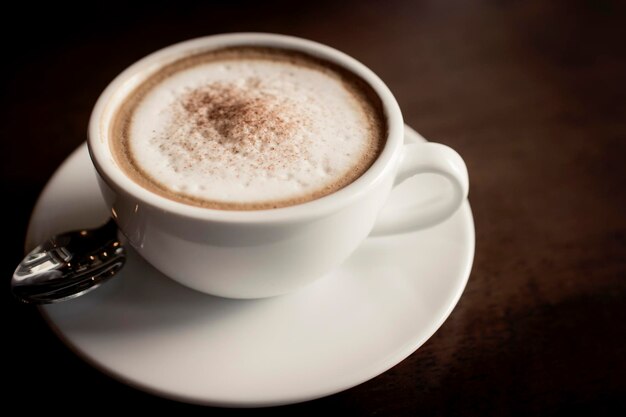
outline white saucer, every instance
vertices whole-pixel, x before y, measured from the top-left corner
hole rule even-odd
[[[345,390],[380,374],[403,360],[427,340],[441,325],[455,306],[467,282],[474,254],[474,225],[468,202],[454,216],[438,227],[394,237],[368,239],[340,269],[296,293],[271,299],[243,301],[211,297],[180,286],[159,273],[131,251],[127,264],[120,274],[99,289],[75,300],[43,307],[41,311],[62,340],[79,355],[109,375],[145,391],[182,401],[221,406],[268,406],[304,401]],[[31,220],[27,241],[30,246],[55,233],[101,224],[107,217],[87,150],[84,144],[70,156],[54,175],[39,199]],[[437,178],[427,177],[402,185],[406,192],[410,187],[419,189],[425,205],[434,198]],[[421,140],[413,130],[407,130],[407,141]]]

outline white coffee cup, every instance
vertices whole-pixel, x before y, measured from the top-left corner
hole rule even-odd
[[[345,261],[367,236],[407,232],[437,224],[452,215],[467,197],[469,185],[467,170],[462,158],[452,149],[436,143],[403,144],[404,124],[398,104],[386,85],[367,67],[345,54],[327,46],[303,39],[281,35],[252,33],[239,33],[205,37],[184,42],[165,48],[142,59],[121,73],[102,93],[91,115],[88,141],[91,158],[98,173],[100,187],[112,215],[129,242],[143,258],[166,275],[184,285],[205,293],[232,298],[262,298],[287,293],[305,285],[328,273]],[[335,63],[349,70],[370,84],[382,101],[388,125],[388,136],[383,150],[371,167],[353,183],[331,194],[306,203],[270,210],[237,211],[217,210],[187,205],[150,192],[130,179],[116,163],[109,145],[109,128],[116,110],[134,87],[159,68],[184,56],[222,47],[249,45],[294,49]],[[422,173],[434,173],[446,177],[452,185],[448,198],[423,211],[416,202],[415,207],[398,210],[385,205],[391,190],[403,180]]]

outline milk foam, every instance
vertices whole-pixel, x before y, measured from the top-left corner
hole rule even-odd
[[[292,62],[241,56],[236,59],[202,62],[175,72],[148,89],[133,110],[126,131],[127,148],[137,169],[159,186],[174,194],[183,196],[200,205],[224,204],[274,207],[319,197],[351,182],[372,162],[378,151],[380,134],[369,106],[332,71]]]

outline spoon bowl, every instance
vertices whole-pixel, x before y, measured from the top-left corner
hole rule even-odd
[[[84,294],[96,288],[113,276],[123,267],[126,259],[126,251],[119,239],[115,222],[112,219],[98,229],[73,231],[54,236],[32,250],[16,268],[11,281],[11,288],[15,297],[25,303],[40,304],[53,303],[68,300]]]

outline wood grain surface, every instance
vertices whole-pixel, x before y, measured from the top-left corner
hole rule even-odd
[[[197,36],[236,31],[263,31],[290,34],[323,42],[351,54],[376,71],[396,95],[407,122],[426,137],[457,149],[467,162],[471,179],[470,201],[475,215],[477,244],[474,267],[464,295],[446,323],[422,348],[390,371],[353,389],[316,401],[281,408],[247,411],[251,414],[286,415],[319,415],[336,411],[339,415],[403,416],[408,415],[625,415],[626,387],[626,6],[619,1],[394,1],[362,1],[177,3],[173,8],[160,1],[146,9],[113,2],[72,10],[49,6],[42,9],[28,3],[5,11],[5,19],[17,23],[18,30],[3,26],[3,62],[1,66],[0,122],[3,211],[5,215],[3,316],[4,338],[3,378],[11,387],[3,392],[3,401],[34,411],[120,411],[128,407],[182,414],[231,415],[240,411],[198,407],[153,397],[112,380],[77,359],[49,330],[33,307],[18,304],[9,295],[8,280],[21,256],[27,221],[38,193],[64,158],[84,140],[89,113],[100,92],[117,73],[142,56],[169,44]]]

